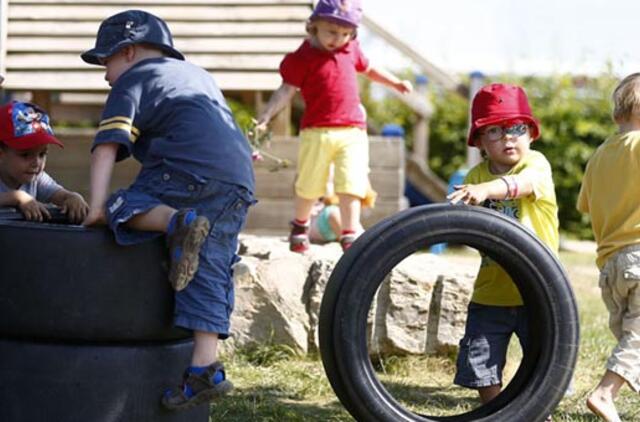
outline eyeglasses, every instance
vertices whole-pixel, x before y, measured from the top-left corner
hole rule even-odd
[[[507,127],[497,126],[490,126],[484,130],[481,134],[486,139],[490,141],[497,141],[504,138],[506,135],[510,135],[514,137],[518,137],[523,135],[528,132],[529,127],[526,123],[519,123]]]

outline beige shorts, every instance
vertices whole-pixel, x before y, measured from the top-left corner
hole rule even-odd
[[[296,194],[300,197],[307,199],[315,199],[325,195],[327,183],[329,176],[331,163],[334,163],[334,192],[348,194],[361,198],[365,198],[369,185],[368,179],[369,163],[369,149],[367,133],[364,129],[353,127],[344,128],[316,128],[304,129],[300,134],[300,146],[298,156],[297,178],[295,185]]]
[[[640,391],[640,245],[633,245],[622,249],[610,257],[606,262],[600,273],[599,283],[603,300],[609,312],[609,325],[618,342],[607,362],[607,369],[623,377],[634,391]]]

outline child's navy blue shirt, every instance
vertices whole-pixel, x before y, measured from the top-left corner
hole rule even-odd
[[[237,184],[254,193],[254,178],[250,148],[213,78],[203,69],[191,63],[170,58],[152,58],[138,63],[119,77],[113,86],[107,101],[93,146],[105,143],[119,143],[117,161],[132,155],[146,167],[161,165],[175,166],[200,177]]]

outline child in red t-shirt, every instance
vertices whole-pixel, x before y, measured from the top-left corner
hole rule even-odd
[[[343,250],[348,249],[363,229],[360,222],[361,201],[366,195],[368,184],[369,159],[365,112],[360,102],[356,73],[362,73],[370,79],[393,88],[402,93],[410,92],[413,88],[409,81],[399,79],[388,72],[372,66],[362,52],[356,38],[356,31],[362,16],[361,0],[319,0],[307,24],[308,37],[297,50],[286,55],[280,66],[283,83],[274,93],[258,120],[258,129],[264,130],[273,116],[291,101],[296,91],[300,89],[305,105],[305,112],[302,118],[295,190],[295,217],[291,224],[290,249],[295,252],[305,252],[309,246],[309,217],[315,201],[324,194],[331,163],[335,166],[334,185],[339,202],[342,225],[340,240]]]

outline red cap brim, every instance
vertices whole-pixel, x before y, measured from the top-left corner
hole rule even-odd
[[[55,144],[64,149],[63,143],[55,137],[45,132],[38,132],[10,139],[2,140],[3,143],[9,147],[18,150],[26,150],[49,144]]]

